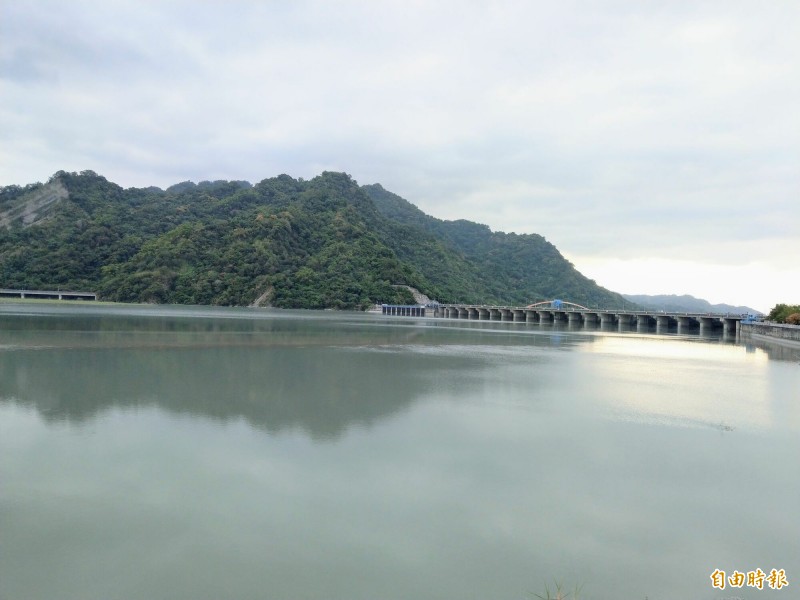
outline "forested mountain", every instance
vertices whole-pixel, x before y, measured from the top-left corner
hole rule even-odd
[[[645,308],[677,312],[706,312],[746,314],[762,314],[758,310],[745,306],[735,306],[727,304],[712,304],[705,300],[689,295],[633,295],[623,294],[626,299]]]
[[[379,212],[392,222],[401,224],[411,230],[422,230],[458,252],[474,270],[476,277],[469,287],[477,292],[477,300],[498,303],[527,304],[537,300],[560,298],[592,306],[620,306],[621,297],[601,287],[578,272],[573,265],[562,256],[556,247],[537,234],[523,234],[492,232],[488,226],[466,220],[446,221],[429,216],[404,199],[375,184],[362,187],[374,201]],[[424,274],[428,275],[427,269],[437,266],[425,264],[424,256],[414,256]]]
[[[408,202],[376,185],[361,187],[346,174],[327,172],[308,181],[283,175],[253,185],[243,181],[184,182],[163,190],[154,187],[124,189],[92,172],[56,173],[46,184],[0,187],[0,288],[55,288],[97,291],[102,299],[135,302],[247,305],[257,301],[274,306],[301,308],[363,308],[378,302],[413,302],[409,291],[397,285],[409,285],[438,300],[518,304],[559,297],[594,306],[619,304],[621,298],[582,276],[542,236],[505,234],[468,221],[442,221],[427,215]]]

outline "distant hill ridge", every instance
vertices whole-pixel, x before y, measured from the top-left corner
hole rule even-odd
[[[748,306],[734,306],[726,304],[711,304],[706,300],[696,298],[690,295],[629,295],[623,294],[624,298],[643,307],[652,309],[679,312],[700,312],[764,314]]]
[[[59,171],[45,184],[0,187],[0,287],[37,288],[56,287],[98,291],[102,299],[135,302],[235,305],[259,304],[290,308],[365,308],[378,302],[414,302],[409,286],[438,301],[502,304],[522,304],[558,297],[591,306],[619,306],[621,297],[582,275],[541,235],[492,232],[487,226],[465,220],[443,221],[430,216],[379,185],[360,186],[347,174],[326,172],[308,181],[281,175],[253,184],[244,181],[182,182],[164,190],[154,187],[124,189],[92,171],[70,173]]]

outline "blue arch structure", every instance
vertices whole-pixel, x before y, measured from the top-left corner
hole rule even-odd
[[[586,307],[575,303],[558,299],[553,299],[539,302],[527,305],[525,308],[530,308],[545,307],[545,305],[550,305],[546,308],[552,308],[558,310],[563,309],[565,304],[580,309],[587,310],[591,310]]]

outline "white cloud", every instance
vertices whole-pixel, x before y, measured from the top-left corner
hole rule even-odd
[[[778,303],[799,304],[800,302],[800,270],[797,266],[758,262],[749,262],[746,255],[742,255],[739,264],[719,264],[689,260],[640,258],[600,260],[589,257],[570,257],[577,268],[601,285],[626,294],[639,294],[643,288],[652,294],[688,294],[705,299],[713,304],[722,303],[745,305],[765,313]]]

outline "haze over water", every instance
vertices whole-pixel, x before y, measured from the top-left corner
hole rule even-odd
[[[463,599],[522,599],[544,591],[544,583],[584,584],[582,599],[791,598],[800,584],[798,547],[800,495],[800,350],[724,338],[573,330],[536,325],[385,317],[369,314],[168,307],[124,307],[0,304],[0,597],[4,599]],[[709,575],[715,570],[785,569],[790,586],[783,590],[713,590]]]

